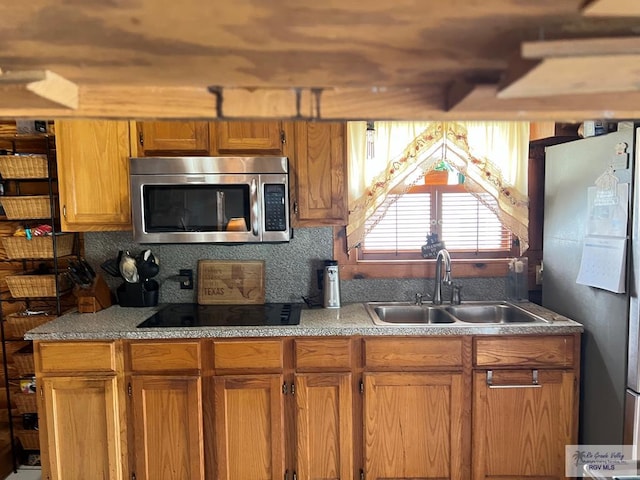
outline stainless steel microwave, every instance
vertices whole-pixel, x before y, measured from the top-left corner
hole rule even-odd
[[[142,158],[130,158],[130,177],[134,241],[141,243],[237,243],[286,242],[290,240],[288,159],[284,157],[146,157]]]

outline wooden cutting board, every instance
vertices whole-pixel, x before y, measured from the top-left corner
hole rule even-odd
[[[264,261],[238,261],[216,260],[199,260],[198,265],[198,304],[265,304],[265,276]]]

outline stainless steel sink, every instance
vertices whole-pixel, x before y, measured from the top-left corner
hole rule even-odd
[[[456,321],[446,310],[438,307],[427,305],[417,305],[406,302],[390,302],[386,303],[378,302],[368,302],[365,306],[374,323],[378,325],[399,324],[452,324]]]
[[[448,305],[436,306],[427,304],[419,305],[408,302],[367,302],[365,307],[375,325],[432,325],[455,324],[481,324],[485,325],[498,324],[543,323],[549,323],[548,321],[513,304],[502,302],[474,302],[458,305]]]
[[[546,320],[519,307],[508,303],[502,303],[486,304],[467,304],[448,306],[445,309],[452,315],[461,321],[469,323],[497,324],[543,322],[548,323]]]

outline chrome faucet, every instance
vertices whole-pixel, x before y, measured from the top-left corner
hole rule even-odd
[[[451,272],[451,259],[449,253],[445,248],[438,251],[436,258],[435,285],[433,296],[433,304],[438,305],[442,305],[442,285],[452,285]],[[442,276],[442,264],[444,261],[444,279]]]

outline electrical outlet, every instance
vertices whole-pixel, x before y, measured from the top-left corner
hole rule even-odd
[[[180,269],[179,272],[179,276],[181,277],[185,277],[187,278],[181,280],[180,283],[180,289],[193,289],[193,270],[189,269]]]

